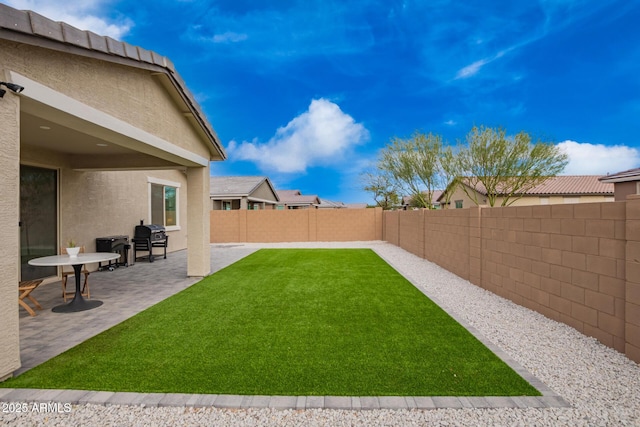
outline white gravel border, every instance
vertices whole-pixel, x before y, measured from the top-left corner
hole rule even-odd
[[[405,410],[382,410],[350,411],[321,409],[301,410],[199,408],[123,406],[74,405],[69,412],[0,413],[0,425],[31,426],[49,425],[62,426],[162,426],[185,425],[234,426],[352,426],[356,425],[393,426],[619,426],[640,426],[640,365],[631,361],[622,354],[571,328],[481,289],[433,264],[386,242],[315,243],[242,244],[241,249],[270,247],[349,248],[358,247],[371,248],[408,279],[440,304],[442,308],[469,324],[571,404],[571,408],[533,408]]]

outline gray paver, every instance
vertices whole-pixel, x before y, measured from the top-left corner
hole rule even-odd
[[[280,409],[288,409],[296,407],[297,397],[295,396],[271,396],[269,404],[269,408]]]
[[[367,397],[360,397],[361,407],[363,409],[380,409],[380,404],[378,398],[378,397],[365,396]]]
[[[299,410],[303,410],[306,409],[306,396],[297,396],[295,409]]]
[[[86,390],[65,390],[63,394],[59,395],[58,398],[61,401],[73,404],[78,404],[81,398],[88,394],[90,392]]]
[[[436,396],[432,397],[433,401],[438,408],[462,408],[463,406],[459,399],[457,397],[445,396]]]
[[[418,409],[435,409],[436,405],[432,398],[428,397],[421,396],[419,397],[413,397],[413,399]]]
[[[407,404],[405,399],[401,396],[380,396],[379,399],[380,407],[387,409],[407,409]]]
[[[125,405],[129,404],[132,405],[136,405],[140,404],[145,400],[146,394],[142,393],[124,392],[116,392],[107,400],[106,404],[121,405]]]
[[[351,397],[345,396],[325,396],[325,408],[330,409],[347,409],[347,410],[352,408],[351,403]]]
[[[187,401],[189,400],[191,396],[190,394],[174,393],[168,393],[158,402],[158,406],[185,406]]]
[[[268,408],[271,398],[271,396],[260,395],[256,395],[254,396],[246,396],[250,398],[249,402],[250,406],[250,407],[257,408]]]
[[[110,398],[116,393],[112,392],[100,391],[91,392],[86,394],[86,395],[79,399],[79,403],[87,403],[105,405],[109,398]]]
[[[198,395],[196,402],[193,406],[196,407],[209,407],[213,406],[214,403],[218,396],[217,394],[209,394],[205,395]]]
[[[149,407],[155,407],[159,406],[159,402],[165,397],[165,393],[149,393],[144,396],[143,402],[142,400],[141,404],[142,404]]]
[[[239,408],[242,403],[243,396],[233,395],[219,395],[215,401],[213,406],[223,408]]]
[[[308,409],[319,408],[323,408],[324,406],[324,396],[308,396],[306,400],[306,408]]]

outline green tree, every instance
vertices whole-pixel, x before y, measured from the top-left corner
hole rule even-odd
[[[381,207],[385,210],[392,209],[400,204],[400,198],[398,194],[397,189],[389,174],[379,170],[375,173],[369,172],[363,174],[362,178],[365,184],[364,190],[372,194],[377,206]]]
[[[417,207],[432,208],[432,196],[435,189],[442,188],[442,169],[440,159],[443,149],[442,138],[437,135],[415,132],[410,139],[394,138],[391,143],[381,151],[378,163],[378,169],[387,173],[401,190],[412,199],[412,203]]]
[[[456,157],[456,175],[468,185],[460,185],[467,195],[478,205],[478,193],[474,190],[483,188],[487,195],[487,201],[490,206],[495,206],[498,196],[502,198],[501,206],[508,206],[523,196],[527,191],[563,171],[568,162],[568,156],[552,143],[540,141],[533,142],[529,134],[521,132],[512,137],[507,137],[506,130],[501,128],[474,127],[466,136],[466,146],[461,147]]]

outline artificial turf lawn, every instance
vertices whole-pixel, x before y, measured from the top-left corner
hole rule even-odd
[[[448,315],[369,249],[263,249],[204,279],[200,282],[54,358],[4,383],[3,387],[187,393],[280,395],[347,395],[360,396],[383,395],[439,396],[540,395],[537,391]]]

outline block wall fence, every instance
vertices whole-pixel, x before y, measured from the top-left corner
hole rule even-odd
[[[210,229],[211,243],[245,242],[262,243],[287,242],[342,241],[363,241],[382,240],[382,208],[373,209],[304,209],[292,210],[232,210],[228,211],[214,210],[210,212],[211,225]]]
[[[260,211],[211,211],[211,243],[248,242],[265,242],[360,241],[385,240],[446,269],[480,287],[570,326],[625,354],[640,364],[640,196],[629,196],[626,201],[616,202],[498,208],[481,207],[446,210],[386,211],[379,209],[360,209]]]
[[[383,239],[427,260],[433,262],[480,287],[570,326],[625,354],[631,359],[640,363],[640,196],[630,196],[625,202],[616,202],[497,208],[478,207],[466,209],[431,211],[427,210],[383,212]]]

